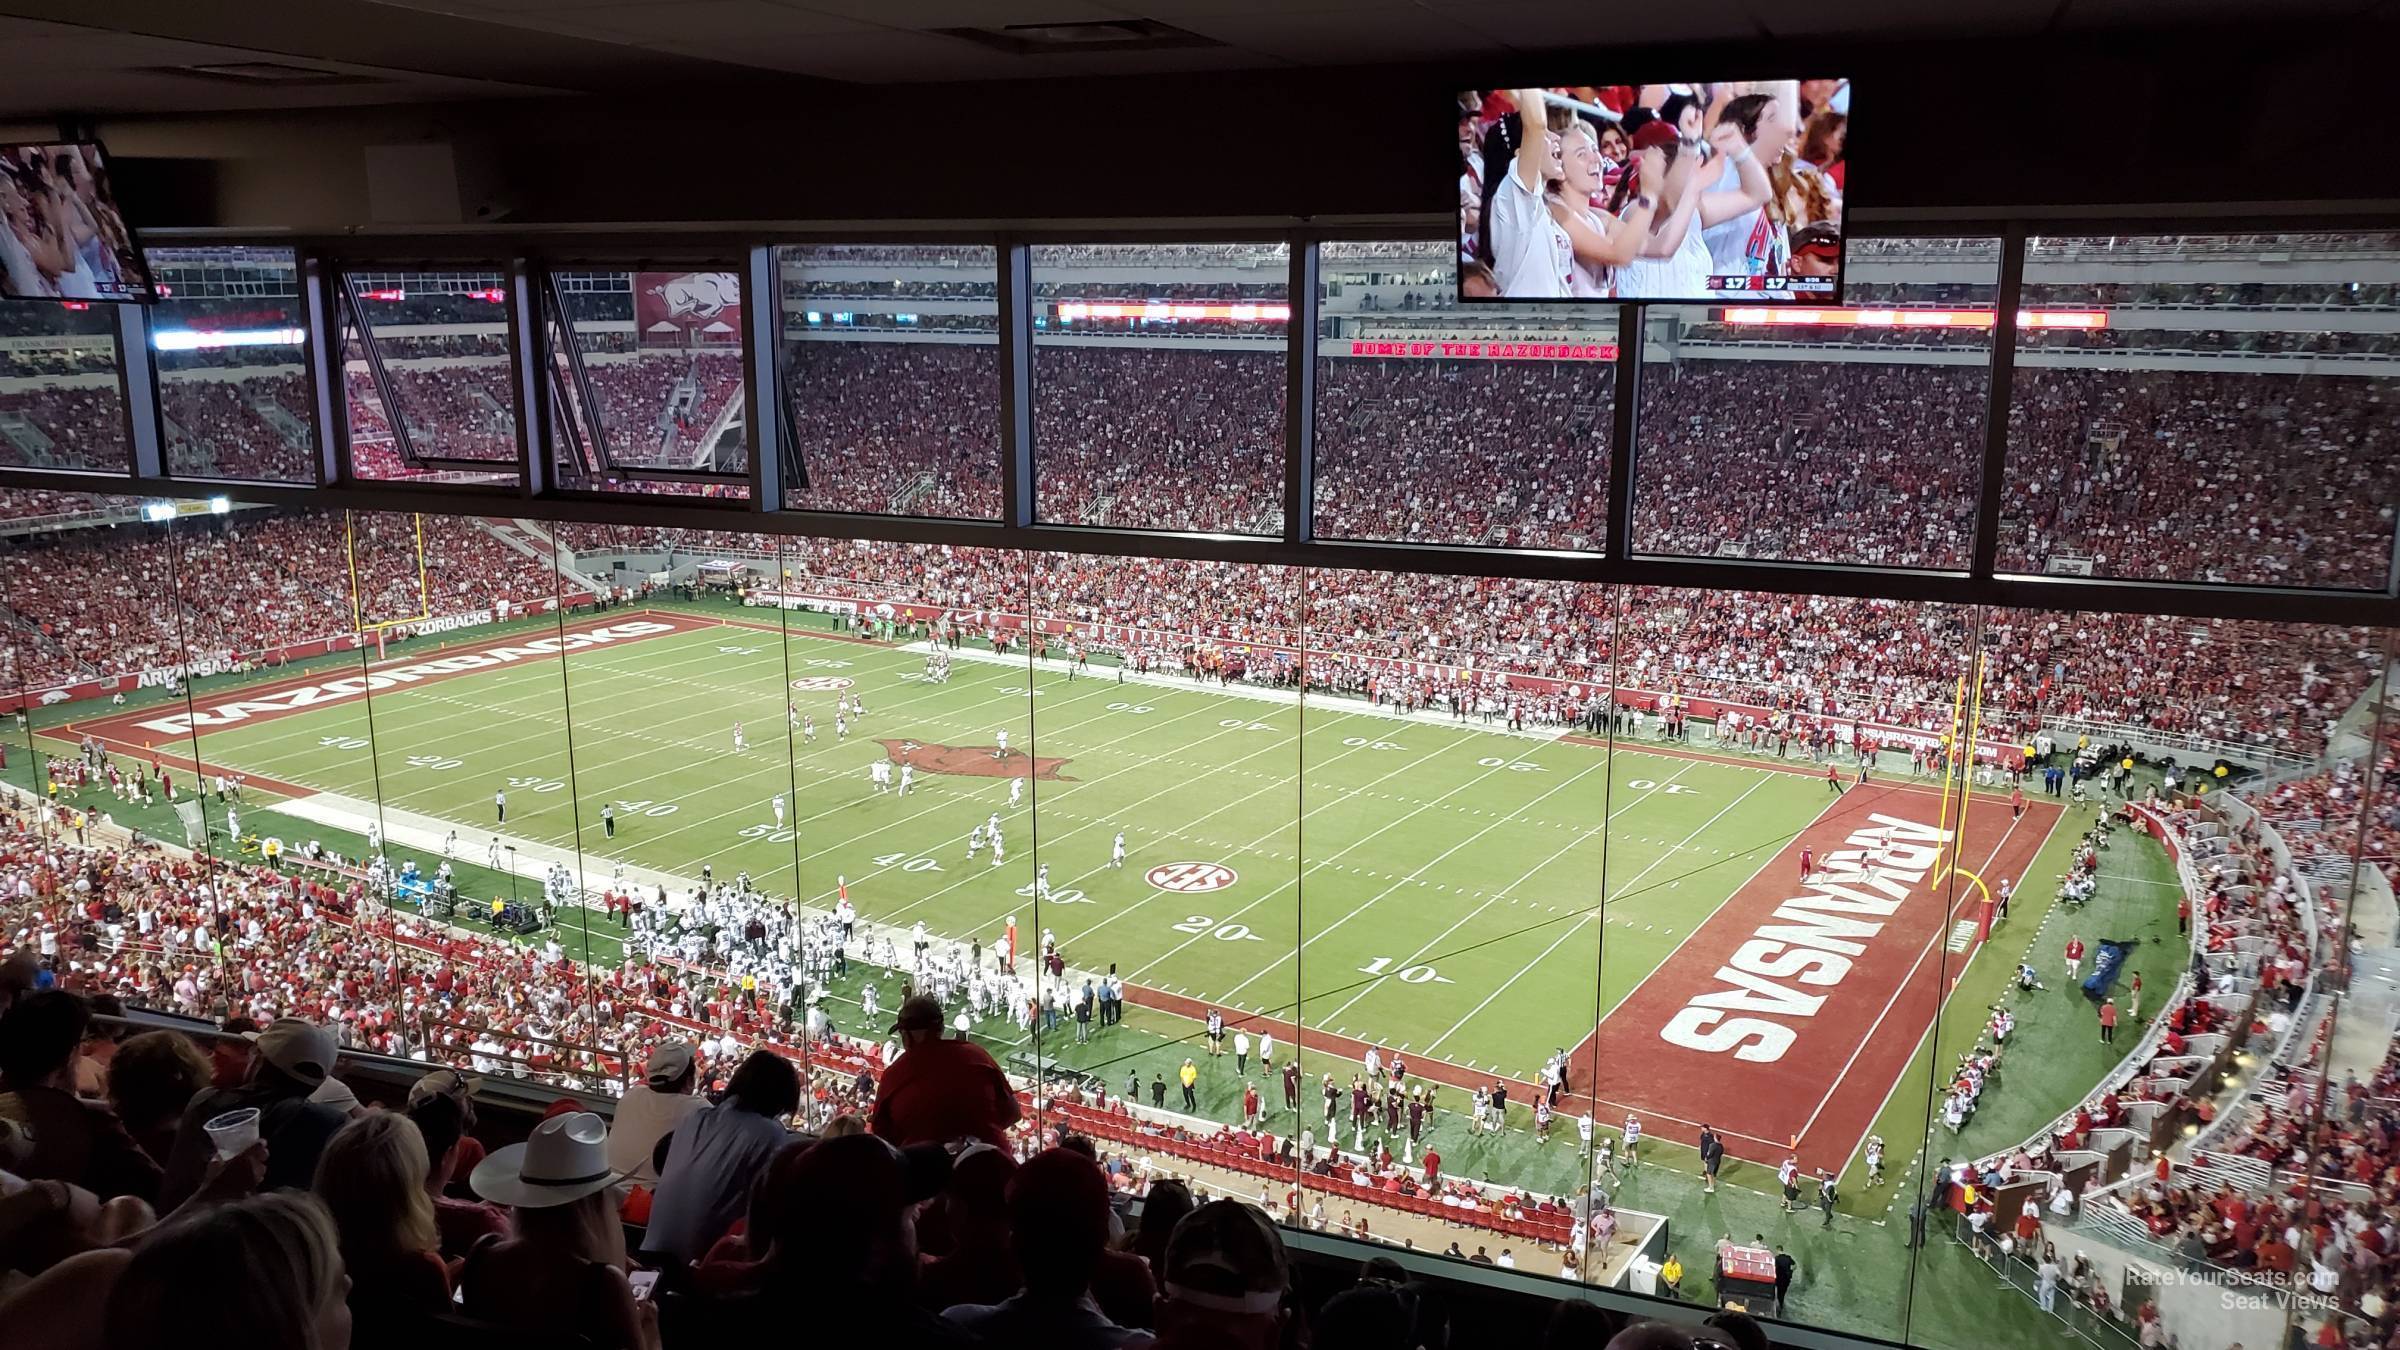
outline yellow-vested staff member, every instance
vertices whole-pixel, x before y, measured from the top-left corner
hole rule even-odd
[[[494,897],[490,903],[490,911],[493,921],[496,925],[504,910],[505,904],[499,897]]]

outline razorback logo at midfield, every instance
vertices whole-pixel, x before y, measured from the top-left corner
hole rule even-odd
[[[913,764],[919,771],[964,776],[1004,778],[1029,778],[1044,781],[1074,781],[1060,773],[1070,757],[1036,757],[1013,751],[1004,759],[998,757],[995,746],[953,746],[921,742],[908,738],[878,739],[893,762]]]

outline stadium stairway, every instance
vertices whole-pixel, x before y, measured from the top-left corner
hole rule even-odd
[[[561,553],[553,536],[540,523],[527,519],[501,519],[475,517],[472,523],[513,549],[547,567],[553,568],[573,586],[595,597],[603,597],[608,593],[605,586],[560,563]]]

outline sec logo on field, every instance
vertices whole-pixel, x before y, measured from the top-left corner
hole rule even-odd
[[[1145,881],[1154,887],[1171,892],[1189,894],[1221,890],[1238,881],[1238,874],[1231,868],[1216,863],[1187,861],[1166,864],[1150,869],[1145,875]]]
[[[808,676],[794,679],[790,683],[791,688],[798,691],[834,691],[853,687],[855,682],[852,678],[835,676]]]

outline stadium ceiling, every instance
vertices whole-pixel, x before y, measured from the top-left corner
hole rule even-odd
[[[653,97],[665,108],[710,90],[795,80],[904,83],[1202,72],[1423,61],[1497,61],[1564,48],[1858,38],[1888,41],[2081,35],[2119,27],[2232,22],[2259,16],[2255,0],[1848,0],[1813,6],[1774,0],[1694,0],[1654,7],[1527,0],[0,0],[0,118],[458,101],[564,93],[612,93]],[[2274,18],[2339,20],[2391,8],[2387,0],[2274,0]]]

